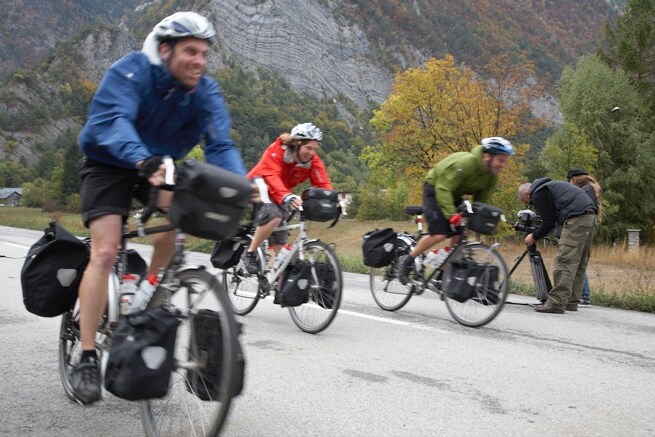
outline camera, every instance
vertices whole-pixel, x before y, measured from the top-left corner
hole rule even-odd
[[[519,232],[523,232],[529,234],[533,232],[539,228],[542,222],[540,216],[533,211],[528,209],[518,211],[518,221],[514,225],[514,229]]]

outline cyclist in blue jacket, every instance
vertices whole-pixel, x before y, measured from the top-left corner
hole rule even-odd
[[[183,157],[202,139],[205,144],[205,155],[208,162],[242,175],[246,172],[241,156],[230,136],[231,120],[218,84],[204,73],[208,53],[216,33],[207,19],[193,12],[178,12],[162,20],[146,38],[142,51],[129,53],[112,65],[106,73],[92,101],[87,121],[79,137],[79,144],[86,157],[81,173],[81,193],[84,224],[89,228],[92,243],[90,261],[80,285],[80,322],[82,357],[72,376],[73,389],[80,404],[89,404],[101,398],[100,378],[95,350],[95,333],[107,303],[107,284],[120,242],[123,222],[128,217],[133,195],[145,203],[149,187],[163,184],[164,167],[161,156],[168,155],[176,159]],[[156,274],[171,258],[174,247],[174,232],[159,234],[154,243],[154,249],[149,272]],[[171,192],[160,191],[157,206],[164,208],[171,203]]]

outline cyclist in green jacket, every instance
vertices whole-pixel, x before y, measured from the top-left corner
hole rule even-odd
[[[458,228],[462,218],[461,214],[457,212],[457,204],[461,203],[463,195],[472,195],[475,201],[488,202],[496,186],[499,173],[506,167],[509,157],[515,153],[509,141],[501,137],[483,138],[480,146],[475,147],[471,152],[457,152],[449,155],[428,172],[423,186],[423,207],[424,218],[428,225],[428,233],[417,244],[410,254],[401,259],[399,269],[399,282],[407,285],[409,269],[417,256],[450,236],[452,245],[459,241],[461,232]]]

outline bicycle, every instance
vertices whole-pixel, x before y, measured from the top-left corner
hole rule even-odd
[[[257,257],[259,265],[259,273],[249,275],[244,266],[242,256],[236,265],[223,270],[223,277],[234,312],[239,315],[244,316],[250,313],[263,298],[279,292],[280,284],[288,267],[298,260],[308,261],[311,268],[311,278],[309,282],[309,301],[299,306],[289,306],[288,310],[293,321],[302,331],[313,334],[319,333],[328,327],[335,318],[341,303],[343,283],[342,270],[339,260],[334,251],[328,244],[316,239],[309,239],[307,231],[305,211],[301,208],[295,212],[299,215],[299,222],[295,224],[279,226],[274,231],[281,231],[298,229],[298,236],[291,245],[292,250],[278,268],[268,267],[269,255],[267,242],[257,249]],[[242,226],[242,232],[237,240],[243,249],[248,247],[253,237],[254,228],[253,221]]]
[[[489,246],[479,242],[468,242],[468,225],[473,210],[470,202],[466,201],[464,207],[459,209],[463,215],[461,240],[449,252],[447,257],[440,266],[434,269],[429,269],[423,266],[425,254],[418,256],[409,272],[409,282],[403,286],[398,280],[398,270],[402,257],[410,253],[422,235],[422,206],[409,206],[404,209],[407,214],[414,215],[418,233],[397,232],[392,262],[383,268],[370,268],[370,287],[374,301],[381,308],[388,311],[395,311],[405,306],[413,295],[420,295],[426,290],[437,293],[445,303],[450,315],[460,324],[470,327],[480,327],[492,321],[501,312],[508,293],[508,270],[504,259],[497,251],[498,243]],[[470,298],[464,300],[459,296],[455,296],[450,292],[456,283],[462,280],[460,276],[465,272],[459,267],[464,264],[471,265],[471,261],[482,267],[474,275],[466,278],[475,289]]]
[[[119,303],[122,276],[128,271],[128,240],[136,237],[176,230],[174,257],[169,264],[159,275],[159,283],[148,305],[149,308],[165,308],[177,316],[179,323],[176,338],[174,365],[167,394],[164,398],[139,401],[139,409],[146,436],[190,435],[217,436],[228,414],[232,397],[230,383],[236,374],[238,354],[238,325],[231,310],[231,306],[223,284],[203,267],[187,266],[184,259],[186,234],[170,224],[144,228],[144,224],[154,210],[144,212],[138,222],[138,230],[129,232],[127,221],[124,225],[120,247],[114,269],[109,279],[107,308],[96,334],[96,349],[102,366],[101,379],[104,388],[104,372],[114,332],[124,316],[120,314]],[[79,322],[79,299],[74,307],[62,315],[59,339],[59,372],[66,395],[72,400],[76,401],[71,383],[71,371],[79,361],[81,350]],[[222,331],[221,343],[214,346],[222,353],[222,359],[208,363],[213,351],[201,350],[197,341],[194,321],[199,311],[212,310],[217,316],[218,324],[213,328]],[[211,366],[218,366],[221,384],[217,396],[212,397],[213,390],[204,384],[207,377],[205,371]]]

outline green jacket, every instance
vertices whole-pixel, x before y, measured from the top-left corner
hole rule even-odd
[[[435,186],[436,199],[445,218],[449,218],[457,212],[455,202],[464,195],[472,195],[475,201],[488,203],[496,185],[498,177],[485,169],[482,163],[482,146],[478,146],[469,152],[456,152],[442,160],[427,174],[425,181]]]

